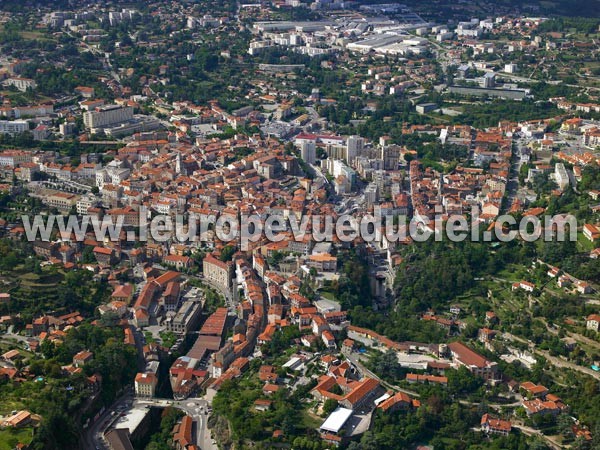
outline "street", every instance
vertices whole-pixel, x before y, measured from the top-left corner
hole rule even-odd
[[[173,407],[179,409],[192,418],[195,424],[196,434],[196,443],[198,447],[204,450],[217,450],[218,448],[212,439],[210,431],[208,428],[208,419],[211,409],[210,403],[205,398],[190,398],[178,401],[173,399],[143,398],[135,398],[132,392],[129,391],[121,397],[109,408],[104,411],[97,420],[92,423],[83,435],[83,443],[86,449],[100,449],[104,450],[108,448],[104,440],[104,435],[118,418],[119,414],[114,414],[137,408],[142,408],[148,406],[159,408]]]

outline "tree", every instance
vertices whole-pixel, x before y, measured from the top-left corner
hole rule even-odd
[[[573,421],[570,416],[571,415],[565,414],[560,414],[557,420],[557,425],[559,432],[567,438],[573,438]]]
[[[327,416],[333,412],[338,406],[338,401],[334,399],[328,399],[324,402],[323,409],[323,416]]]
[[[219,259],[224,262],[231,261],[233,255],[236,251],[236,250],[235,246],[231,245],[226,245],[221,251],[221,253]]]
[[[452,370],[447,372],[448,382],[448,387],[451,392],[462,394],[470,393],[474,392],[483,385],[483,379],[472,374],[468,369],[461,365],[457,370]]]
[[[404,372],[399,363],[396,352],[392,349],[388,349],[385,353],[376,353],[371,362],[371,366],[376,373],[385,379],[392,381],[399,379]]]

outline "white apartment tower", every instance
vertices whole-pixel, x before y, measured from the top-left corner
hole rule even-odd
[[[348,137],[346,145],[347,147],[346,159],[348,164],[352,164],[353,160],[363,152],[364,146],[364,139],[359,136],[352,135]]]
[[[107,105],[105,106],[98,107],[93,111],[89,111],[84,113],[83,117],[86,128],[98,128],[116,125],[133,119],[133,107],[124,107],[117,105]]]
[[[315,141],[305,140],[300,143],[300,149],[301,159],[305,161],[308,164],[316,164],[316,145]]]

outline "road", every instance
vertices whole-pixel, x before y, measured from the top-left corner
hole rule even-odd
[[[28,338],[24,336],[8,332],[1,334],[1,339],[7,340],[13,340],[21,343],[27,346],[28,346]]]
[[[344,353],[348,360],[361,370],[363,373],[363,375],[368,375],[368,376],[377,380],[385,387],[397,391],[403,392],[413,397],[421,397],[417,392],[401,388],[395,385],[393,385],[383,380],[367,368],[360,362],[358,353]]]
[[[511,207],[518,193],[519,185],[518,176],[522,165],[521,152],[524,147],[522,139],[519,139],[513,142],[513,149],[511,157],[511,166],[509,174],[509,178],[507,183],[505,197],[504,206],[505,212]]]
[[[128,391],[111,405],[98,419],[91,424],[82,437],[82,442],[86,449],[98,449],[107,450],[108,448],[103,436],[119,416],[111,414],[116,411],[119,412],[138,407],[141,408],[148,406],[159,408],[173,407],[179,409],[191,417],[195,423],[196,431],[196,445],[203,450],[219,450],[213,440],[208,425],[210,403],[205,398],[191,398],[179,401],[171,399],[145,398],[135,398],[132,391]]]
[[[210,403],[205,398],[190,398],[180,401],[169,399],[140,399],[134,401],[133,406],[151,406],[160,408],[164,408],[170,406],[181,410],[191,417],[194,421],[196,425],[196,445],[203,450],[218,450],[218,447],[213,442],[210,431],[208,428],[208,422]]]
[[[237,306],[238,300],[235,295],[236,293],[236,289],[229,289],[225,290],[218,284],[213,282],[209,279],[204,277],[201,273],[195,276],[199,281],[214,289],[219,293],[224,296],[226,305],[231,311]]]
[[[124,395],[119,398],[108,408],[104,412],[96,421],[90,423],[90,425],[83,435],[82,440],[86,450],[89,449],[100,449],[104,450],[108,448],[102,437],[114,418],[111,413],[120,408],[124,408],[133,401],[133,392],[129,389]]]
[[[600,372],[597,372],[587,367],[577,365],[561,358],[550,355],[548,351],[537,349],[534,343],[531,342],[507,332],[502,333],[502,335],[505,339],[520,342],[528,345],[530,350],[535,354],[539,356],[543,356],[548,362],[557,367],[570,369],[592,377],[600,381]]]
[[[554,437],[544,435],[541,431],[533,428],[522,425],[512,424],[513,428],[519,429],[522,433],[528,436],[532,436],[533,435],[541,437],[545,442],[547,444],[552,448],[558,450],[565,448],[556,441]]]

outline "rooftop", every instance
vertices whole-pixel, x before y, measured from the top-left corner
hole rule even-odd
[[[334,433],[338,433],[343,427],[348,420],[354,412],[350,409],[339,407],[335,411],[330,414],[322,425],[320,426],[320,430],[324,431],[328,431]]]

